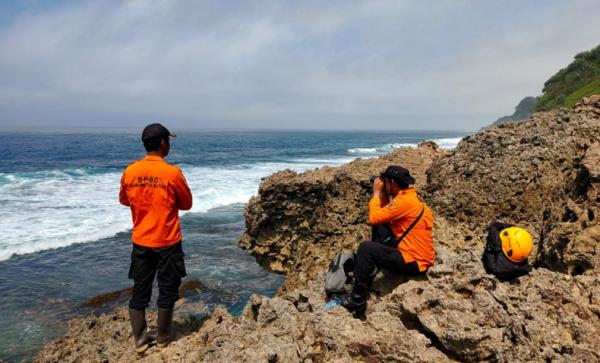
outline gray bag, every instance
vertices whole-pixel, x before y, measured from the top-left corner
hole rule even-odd
[[[352,273],[354,269],[354,253],[350,252],[342,252],[337,254],[333,261],[330,264],[325,280],[325,291],[327,296],[329,297],[333,295],[340,295],[344,294],[350,290],[353,282]]]

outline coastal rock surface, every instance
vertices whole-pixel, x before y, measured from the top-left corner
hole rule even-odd
[[[172,361],[241,362],[367,362],[390,361],[441,362],[495,360],[508,362],[517,361],[598,361],[600,357],[600,281],[597,276],[572,276],[540,268],[512,283],[502,283],[484,272],[479,261],[481,241],[473,239],[473,247],[456,253],[445,247],[438,250],[437,264],[428,273],[426,279],[414,280],[396,279],[397,286],[383,296],[371,298],[366,321],[355,319],[344,309],[338,306],[324,311],[321,278],[307,283],[306,288],[268,298],[254,295],[240,317],[233,317],[223,309],[217,309],[204,323],[176,319],[177,340],[162,350],[153,347],[142,357],[133,354],[129,323],[125,309],[112,314],[74,320],[66,336],[47,346],[37,358],[37,362],[126,361],[168,362]],[[201,325],[198,330],[189,329]]]
[[[219,308],[203,322],[176,313],[177,340],[161,351],[154,347],[141,357],[134,355],[126,309],[102,316],[75,319],[65,337],[47,345],[35,360],[40,362],[111,361],[239,361],[256,362],[501,361],[600,361],[600,286],[598,222],[599,209],[600,97],[587,99],[570,112],[564,110],[533,114],[529,120],[486,130],[463,140],[455,150],[447,154],[428,143],[412,149],[401,149],[383,158],[356,161],[340,168],[325,168],[301,174],[284,171],[263,180],[258,196],[249,203],[246,213],[247,230],[238,244],[252,253],[266,267],[286,274],[286,284],[273,299],[254,295],[239,318]],[[353,248],[370,234],[366,219],[370,185],[367,179],[393,162],[408,167],[415,176],[423,197],[435,212],[436,263],[421,279],[379,274],[374,285],[381,295],[371,294],[366,320],[355,319],[341,307],[324,310],[323,282],[326,265],[336,251]],[[537,267],[529,275],[504,283],[484,271],[480,261],[487,225],[494,219],[527,225],[534,233],[537,246],[533,259]],[[177,309],[189,311],[184,302]]]
[[[368,224],[368,203],[371,192],[370,176],[378,175],[390,164],[405,165],[417,179],[417,186],[422,186],[426,183],[425,172],[432,162],[445,153],[432,142],[424,142],[416,148],[401,149],[378,159],[356,160],[339,168],[325,167],[300,174],[290,171],[279,172],[267,178],[261,183],[258,195],[250,200],[245,210],[246,230],[239,242],[239,246],[250,251],[262,265],[275,272],[286,273],[285,289],[301,287],[308,281],[314,279],[316,273],[323,270],[340,249],[355,249],[359,243],[370,238],[370,228]]]
[[[425,197],[437,213],[451,222],[462,222],[480,234],[490,221],[497,220],[528,226],[538,241],[533,260],[536,265],[575,275],[600,267],[600,228],[598,221],[600,214],[600,96],[595,96],[583,100],[573,111],[559,110],[534,114],[528,120],[507,124],[464,138],[448,156],[437,160],[428,171],[428,181]]]

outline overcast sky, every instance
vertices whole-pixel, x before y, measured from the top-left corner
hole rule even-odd
[[[0,5],[0,127],[139,126],[158,120],[173,128],[395,129],[475,130],[511,112],[522,97],[540,94],[545,80],[572,61],[575,54],[600,44],[600,1],[194,1],[65,1],[3,0]]]

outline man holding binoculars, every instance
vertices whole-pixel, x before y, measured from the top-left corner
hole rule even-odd
[[[358,314],[364,313],[367,303],[369,287],[375,268],[383,268],[403,274],[414,275],[425,273],[428,267],[432,265],[435,257],[432,234],[433,215],[430,209],[419,199],[415,188],[410,186],[416,182],[407,169],[394,165],[389,167],[378,177],[372,177],[373,187],[373,196],[369,203],[369,221],[373,228],[373,241],[366,241],[361,243],[355,255],[354,284],[353,291],[342,297],[340,304],[349,310]]]

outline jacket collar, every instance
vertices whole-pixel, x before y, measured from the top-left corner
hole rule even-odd
[[[416,193],[416,188],[414,187],[408,187],[408,188],[401,190],[398,192],[397,196],[405,195],[413,193]]]

